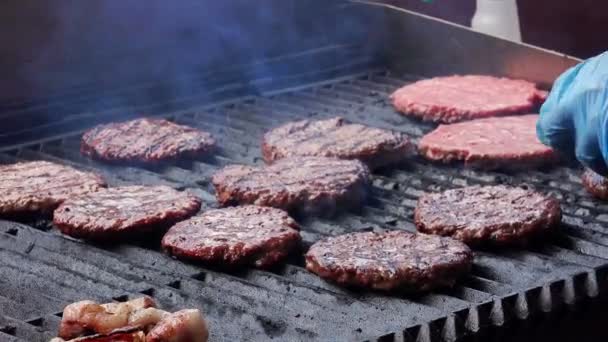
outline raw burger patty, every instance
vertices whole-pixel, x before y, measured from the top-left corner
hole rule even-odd
[[[488,169],[505,167],[509,169],[535,166],[556,161],[558,156],[552,149],[542,144],[536,136],[536,122],[539,116],[535,114],[530,115],[482,119],[447,125],[442,125],[422,138],[419,143],[420,154],[431,160],[450,162],[457,160],[464,160],[465,165]]]
[[[115,162],[122,161],[147,163],[187,156],[195,156],[207,152],[213,148],[215,142],[209,133],[186,126],[178,125],[166,120],[145,118],[119,123],[112,123],[98,126],[86,132],[82,138],[81,151],[84,155],[104,161]]]
[[[265,161],[269,163],[285,157],[302,156],[310,156],[333,157],[343,159],[359,159],[372,169],[401,161],[407,157],[411,145],[408,139],[403,134],[357,124],[350,123],[339,117],[316,121],[305,120],[289,123],[274,129],[264,135],[262,149]]]
[[[449,236],[470,244],[479,244],[487,242],[497,244],[525,243],[529,238],[547,233],[557,227],[561,220],[561,214],[560,203],[555,199],[534,191],[500,185],[498,186],[475,186],[449,190],[439,193],[425,194],[419,199],[415,212],[415,222],[419,231],[425,233]]]
[[[370,177],[367,167],[359,161],[319,157],[294,157],[282,159],[269,166],[258,167],[242,165],[233,165],[224,168],[213,175],[212,180],[215,187],[217,200],[223,206],[235,204],[253,204],[307,212],[333,208],[337,206],[350,204],[357,205],[363,200]]]
[[[297,246],[300,240],[297,223],[282,210],[274,208],[249,205],[211,210],[177,224],[171,228],[162,240],[162,246],[169,254],[183,258],[197,260],[209,264],[228,267],[242,265],[250,265],[262,268],[267,268],[284,259],[293,248]]]
[[[306,268],[324,278],[345,286],[361,287],[382,290],[401,290],[411,292],[424,291],[440,287],[453,285],[458,278],[470,270],[474,255],[465,244],[450,238],[399,231],[392,231],[384,233],[363,232],[331,237],[316,243],[311,247],[306,255]]]
[[[608,200],[608,179],[600,175],[589,169],[586,169],[581,177],[584,188],[595,197],[604,200]]]
[[[71,167],[44,161],[33,161],[0,166],[0,215],[9,216],[36,213],[50,213],[65,200],[69,198],[96,191],[105,186],[105,183],[101,177],[93,173],[80,171]]]
[[[470,75],[466,76],[458,76],[440,77],[423,80],[404,86],[393,93],[391,98],[396,109],[405,115],[416,117],[426,121],[449,123],[480,118],[533,112],[547,98],[547,92],[538,89],[535,84],[526,81],[477,75]]]
[[[106,189],[80,197],[67,200],[54,212],[54,224],[64,233],[73,237],[89,239],[108,239],[165,229],[175,223],[188,218],[193,215],[200,209],[201,203],[200,199],[185,192],[180,192],[166,186],[156,186],[152,187],[140,186],[126,186]]]

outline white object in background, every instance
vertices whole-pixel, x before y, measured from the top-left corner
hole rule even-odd
[[[474,30],[491,35],[519,42],[521,42],[521,33],[517,5],[516,0],[477,0],[477,8],[472,20],[471,26]]]

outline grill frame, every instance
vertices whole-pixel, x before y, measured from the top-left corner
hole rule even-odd
[[[152,246],[125,245],[112,248],[87,245],[56,233],[46,219],[24,224],[0,221],[1,276],[10,281],[0,284],[0,297],[4,310],[0,312],[0,340],[46,341],[56,330],[62,305],[79,299],[122,300],[143,294],[153,295],[168,310],[188,306],[201,307],[209,315],[213,340],[308,339],[312,340],[447,341],[504,337],[519,329],[532,338],[530,331],[545,325],[567,316],[574,325],[577,310],[584,312],[583,321],[600,311],[606,300],[608,260],[608,231],[601,227],[608,219],[608,206],[594,201],[581,189],[577,169],[561,165],[547,173],[535,170],[523,175],[473,171],[457,166],[440,166],[415,157],[411,164],[374,175],[373,198],[362,213],[348,213],[333,219],[303,218],[305,247],[320,237],[356,230],[415,229],[411,217],[416,198],[424,190],[436,190],[470,184],[527,184],[561,196],[565,207],[564,235],[549,244],[521,252],[512,250],[478,251],[472,276],[454,289],[413,297],[351,292],[324,282],[302,269],[302,257],[293,257],[287,266],[271,271],[247,270],[228,274],[172,260]],[[434,126],[398,116],[387,101],[387,95],[395,88],[424,75],[459,72],[480,72],[526,78],[545,84],[575,60],[530,47],[483,36],[458,26],[391,8],[357,4],[347,7],[372,21],[386,20],[393,35],[382,34],[379,40],[387,52],[380,58],[357,54],[358,44],[338,45],[321,51],[315,50],[273,61],[269,65],[293,66],[299,58],[313,59],[324,53],[337,60],[359,55],[355,62],[324,65],[320,70],[307,70],[271,79],[254,79],[244,83],[227,81],[236,77],[224,76],[209,95],[202,87],[170,104],[162,102],[86,114],[66,105],[68,119],[1,136],[0,163],[34,159],[52,160],[85,169],[101,170],[111,185],[132,184],[165,184],[181,189],[190,189],[202,197],[207,208],[215,203],[208,179],[217,166],[232,163],[262,163],[258,141],[265,130],[290,120],[339,114],[352,121],[402,131],[415,140]],[[221,139],[218,157],[149,168],[109,166],[80,157],[77,140],[84,127],[125,117],[124,112],[134,113],[142,111],[208,130]],[[486,61],[462,59],[471,52],[491,51]],[[466,48],[439,55],[442,46],[455,41]],[[21,111],[3,113],[3,120],[18,119]],[[422,58],[426,50],[436,52],[429,61]],[[401,41],[402,49],[387,49]],[[546,66],[538,72],[533,71],[538,65]]]

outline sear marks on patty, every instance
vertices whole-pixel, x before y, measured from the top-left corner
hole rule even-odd
[[[182,310],[172,313],[157,308],[155,303],[150,297],[142,297],[125,302],[101,304],[88,300],[73,303],[65,307],[59,330],[59,337],[50,341],[55,342],[106,342],[206,342],[208,338],[208,330],[207,325],[200,311],[195,309]]]
[[[535,114],[528,115],[482,119],[447,125],[442,125],[422,138],[419,143],[419,150],[421,155],[430,160],[448,162],[463,160],[466,166],[485,169],[494,169],[498,168],[511,169],[519,169],[553,163],[558,160],[556,152],[541,143],[536,136],[536,122],[539,116]]]
[[[215,146],[215,141],[209,133],[191,127],[180,125],[161,119],[142,118],[125,122],[100,125],[88,131],[83,135],[81,145],[81,152],[89,157],[110,162],[121,162],[152,163],[164,160],[196,156],[210,151]]]
[[[599,199],[604,200],[608,200],[608,180],[604,177],[590,169],[585,169],[581,177],[582,182],[583,186],[590,194]]]
[[[307,156],[333,157],[343,159],[358,159],[372,169],[395,163],[404,160],[411,151],[411,145],[408,138],[403,134],[357,124],[349,123],[339,116],[328,119],[315,121],[307,120],[288,123],[266,133],[263,138],[262,153],[267,164],[286,157]]]
[[[419,232],[448,236],[455,238],[469,244],[524,244],[531,238],[550,233],[558,226],[561,220],[561,212],[560,203],[555,199],[537,192],[520,188],[500,186],[474,186],[449,190],[438,193],[425,194],[419,199],[415,212],[415,222]]]
[[[49,214],[63,202],[70,198],[96,191],[105,186],[105,182],[99,175],[89,172],[80,171],[71,167],[44,161],[33,161],[0,166],[0,215],[5,216],[14,216],[37,213]]]
[[[285,211],[275,208],[247,205],[243,206],[211,210],[182,222],[178,223],[169,230],[162,240],[162,246],[170,254],[182,258],[200,261],[222,267],[229,267],[251,265],[261,268],[269,268],[285,258],[300,242],[299,226]]]
[[[391,96],[394,107],[404,115],[418,118],[423,120],[444,123],[450,123],[481,118],[528,113],[534,111],[547,98],[547,92],[538,89],[535,84],[528,81],[479,75],[468,75],[464,76],[454,75],[456,76],[440,77],[422,80],[407,85],[394,92]]]
[[[280,160],[271,165],[259,167],[242,165],[233,165],[225,167],[213,175],[212,181],[216,191],[216,196],[219,203],[224,206],[236,204],[253,204],[309,213],[324,211],[331,212],[337,207],[355,206],[360,204],[365,197],[370,177],[368,168],[359,161],[319,157],[293,157]]]
[[[395,290],[409,292],[418,292],[453,285],[457,279],[468,272],[472,266],[473,254],[465,244],[450,238],[399,231],[392,231],[383,233],[366,232],[352,233],[325,239],[314,244],[306,254],[306,269],[340,285],[385,290]]]
[[[146,232],[161,231],[176,223],[193,215],[200,209],[201,199],[186,192],[180,192],[166,186],[124,186],[122,187],[110,188],[66,201],[54,213],[54,224],[65,234],[78,238],[100,240],[124,237]]]

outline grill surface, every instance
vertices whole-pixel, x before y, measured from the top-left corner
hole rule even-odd
[[[608,221],[608,205],[595,202],[581,188],[578,169],[563,166],[541,171],[527,171],[516,174],[471,171],[458,166],[440,166],[414,158],[403,166],[378,172],[373,177],[372,198],[360,212],[350,212],[331,219],[300,218],[305,248],[321,237],[355,231],[414,230],[412,216],[417,197],[424,192],[476,184],[503,184],[524,185],[554,195],[562,201],[564,216],[561,234],[545,244],[521,250],[477,251],[472,274],[453,289],[412,297],[391,296],[373,292],[352,292],[324,282],[303,268],[303,257],[293,257],[287,265],[269,272],[251,269],[228,274],[177,261],[162,254],[156,245],[93,246],[62,236],[45,219],[24,224],[0,221],[0,341],[46,341],[56,333],[62,309],[67,303],[87,298],[102,301],[123,300],[145,294],[153,296],[163,308],[174,310],[186,307],[201,307],[209,321],[212,341],[266,340],[296,341],[307,340],[452,341],[465,336],[478,336],[497,327],[576,308],[599,299],[605,286],[608,261],[608,231],[601,226]],[[188,189],[202,197],[207,208],[217,206],[209,180],[212,173],[220,167],[232,163],[262,164],[259,144],[263,133],[270,128],[295,119],[341,115],[352,121],[402,131],[416,141],[434,126],[410,120],[395,113],[387,99],[391,91],[413,78],[396,76],[386,71],[370,71],[296,89],[240,98],[234,101],[181,111],[167,116],[176,122],[202,128],[213,133],[221,148],[215,157],[150,168],[105,165],[82,157],[79,152],[80,132],[3,150],[0,154],[0,161],[6,163],[22,160],[50,160],[100,172],[112,186],[128,184],[166,184],[179,189]]]

